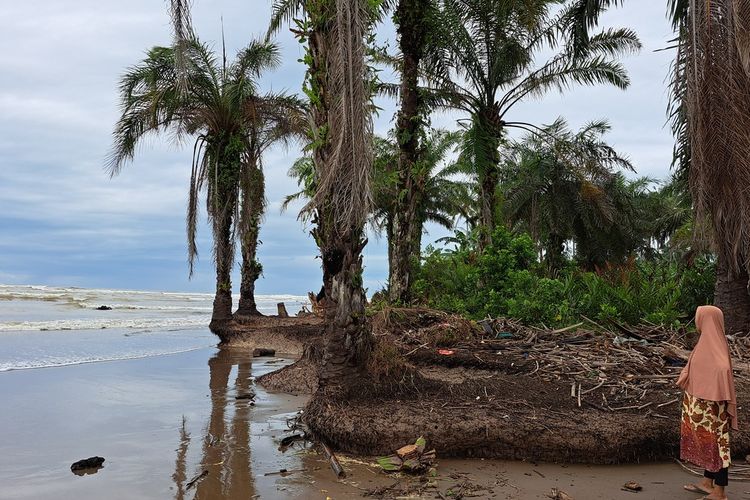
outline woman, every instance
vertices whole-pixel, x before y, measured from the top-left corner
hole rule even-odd
[[[680,457],[705,469],[703,481],[698,484],[691,484],[684,487],[688,491],[707,494],[703,499],[726,500],[725,489],[728,483],[728,468],[730,464],[729,429],[738,430],[735,388],[729,349],[725,335],[723,313],[719,308],[712,306],[699,306],[696,312],[695,322],[700,338],[676,384],[685,391],[682,407]]]

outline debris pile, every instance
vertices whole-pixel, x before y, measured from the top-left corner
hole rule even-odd
[[[395,454],[377,459],[378,464],[387,472],[398,472],[421,473],[427,471],[434,463],[436,456],[436,450],[425,451],[426,447],[426,441],[423,437],[419,437],[414,444],[404,446],[396,450]]]
[[[697,334],[678,329],[649,324],[632,327],[613,322],[609,328],[586,317],[579,323],[558,329],[547,329],[523,325],[518,322],[503,318],[482,320],[469,327],[465,319],[439,312],[415,309],[402,309],[382,312],[388,316],[375,323],[375,335],[390,335],[404,357],[416,365],[433,365],[487,369],[515,375],[538,377],[545,381],[569,384],[571,396],[579,407],[586,405],[602,411],[631,411],[646,412],[656,417],[671,418],[660,413],[664,407],[680,404],[679,390],[673,385],[689,355]],[[750,337],[730,337],[729,342],[737,378],[747,378],[750,366],[744,353],[750,352]]]

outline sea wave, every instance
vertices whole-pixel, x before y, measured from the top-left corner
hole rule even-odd
[[[6,361],[0,362],[0,372],[30,369],[59,367],[92,363],[146,358],[160,356],[184,353],[206,348],[212,345],[208,345],[196,346],[182,349],[141,352],[106,356],[89,356],[73,359],[58,358],[50,359],[39,359],[17,360]]]
[[[4,322],[0,323],[0,331],[57,331],[111,329],[115,328],[126,329],[185,329],[195,327],[207,327],[209,320],[209,315],[202,315],[198,317],[158,318],[118,318],[84,319],[67,319],[47,321],[28,321]]]
[[[212,312],[212,306],[168,306],[150,305],[128,304],[123,304],[114,303],[106,305],[114,310],[122,309],[129,310],[136,310],[169,311],[178,312],[182,311],[191,312]],[[96,305],[87,305],[86,308],[96,308]]]

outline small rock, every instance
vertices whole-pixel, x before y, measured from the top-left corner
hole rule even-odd
[[[108,310],[112,310],[112,307],[104,305],[102,305],[98,307],[97,306],[96,310],[103,310],[101,311]]]
[[[274,349],[264,348],[257,348],[253,350],[253,357],[275,356],[275,351]]]
[[[103,457],[94,456],[86,459],[83,459],[73,463],[70,468],[73,472],[82,470],[87,469],[96,468],[101,466],[105,460]]]

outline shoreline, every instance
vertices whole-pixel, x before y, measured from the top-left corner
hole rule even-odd
[[[398,493],[422,491],[424,499],[459,489],[486,497],[514,499],[543,498],[555,486],[579,499],[631,499],[633,494],[619,490],[624,481],[637,480],[645,487],[639,498],[685,499],[680,485],[694,479],[674,463],[614,466],[565,465],[473,459],[437,459],[437,475],[426,489],[420,478],[396,477],[381,473],[370,458],[339,454],[348,478],[337,482],[324,457],[296,445],[283,453],[277,448],[281,438],[289,434],[285,422],[307,403],[307,397],[269,392],[255,383],[257,377],[289,364],[290,359],[254,358],[243,348],[206,348],[183,353],[128,360],[117,363],[91,363],[58,367],[54,370],[19,370],[0,373],[0,392],[9,410],[0,415],[0,425],[12,431],[0,444],[0,497],[5,499],[152,498],[198,499],[215,498],[361,498],[366,491],[386,489],[378,498],[393,498]],[[93,474],[77,477],[68,470],[71,462],[93,455],[105,456],[104,468]],[[257,392],[255,406],[235,397],[248,391]],[[186,483],[204,469],[210,472],[188,491]],[[296,472],[286,475],[277,473],[281,468]]]

